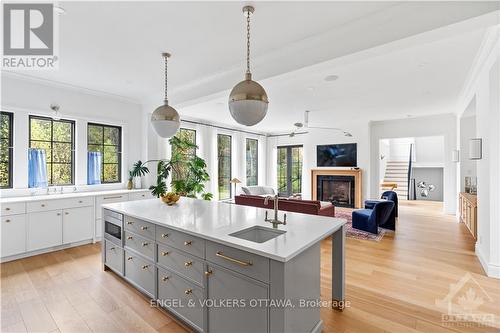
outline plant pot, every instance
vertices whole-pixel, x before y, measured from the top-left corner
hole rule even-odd
[[[136,189],[141,189],[142,185],[141,177],[134,177],[133,182],[133,187]]]
[[[127,189],[130,190],[133,188],[133,184],[132,180],[128,180],[127,185]]]

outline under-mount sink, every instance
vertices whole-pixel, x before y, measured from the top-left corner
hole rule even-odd
[[[286,231],[282,230],[273,229],[265,227],[259,226],[252,226],[254,227],[247,228],[228,235],[231,236],[242,239],[258,243],[263,243],[274,238],[286,233]]]

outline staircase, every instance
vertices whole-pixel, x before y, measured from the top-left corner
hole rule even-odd
[[[409,163],[404,161],[388,161],[386,167],[384,182],[392,182],[397,184],[397,188],[393,190],[398,194],[398,199],[403,200],[407,200],[408,188],[408,171]]]

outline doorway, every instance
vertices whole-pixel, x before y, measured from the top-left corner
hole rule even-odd
[[[294,146],[277,146],[277,165],[278,195],[284,197],[289,197],[293,196],[299,198],[301,197],[302,189],[302,178],[303,156],[303,145],[296,145]]]

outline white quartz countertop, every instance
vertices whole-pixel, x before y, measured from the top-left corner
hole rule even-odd
[[[149,191],[146,189],[134,189],[130,190],[124,189],[120,189],[118,190],[92,191],[73,192],[44,195],[19,196],[17,197],[4,197],[0,198],[0,203],[5,204],[9,203],[26,202],[41,201],[50,200],[71,198],[80,197],[95,196],[108,195],[117,195],[121,194],[138,192],[142,192]]]
[[[167,227],[205,239],[236,248],[282,262],[288,261],[301,252],[338,230],[346,223],[346,219],[286,212],[287,216],[287,225],[279,225],[278,229],[287,232],[263,243],[257,243],[228,235],[255,225],[272,228],[271,224],[264,221],[266,209],[213,201],[207,201],[182,197],[176,205],[168,206],[159,199],[154,199],[108,204],[101,207],[149,222]],[[283,219],[283,211],[279,211],[279,219]],[[273,217],[273,212],[269,210],[269,217]]]

